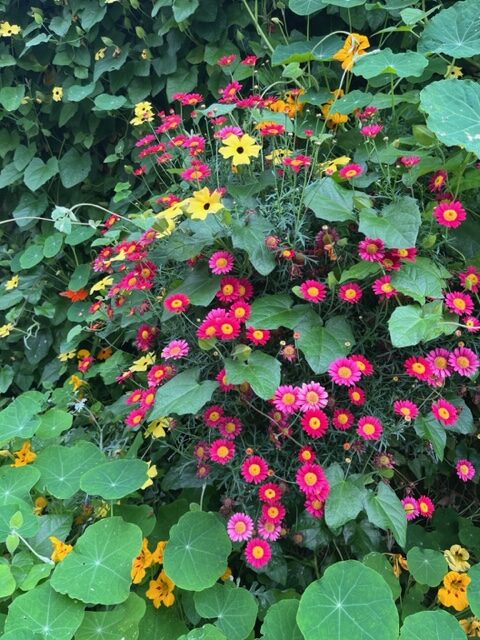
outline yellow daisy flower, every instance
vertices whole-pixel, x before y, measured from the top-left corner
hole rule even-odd
[[[240,136],[232,134],[222,141],[224,146],[219,149],[220,154],[226,159],[231,158],[232,160],[232,165],[236,166],[245,164],[250,165],[250,158],[258,156],[262,147],[256,143],[256,140],[247,134]]]
[[[193,197],[189,199],[187,210],[187,212],[191,214],[191,218],[195,220],[205,220],[208,215],[219,212],[223,207],[221,200],[222,195],[220,191],[216,190],[211,192],[206,186],[199,191],[195,191]]]

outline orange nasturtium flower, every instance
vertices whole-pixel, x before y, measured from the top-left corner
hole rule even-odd
[[[472,579],[464,573],[459,573],[454,571],[450,571],[445,576],[443,580],[443,585],[438,591],[438,599],[441,604],[447,607],[452,607],[457,611],[462,611],[469,606],[467,595],[467,588]]]
[[[14,464],[10,466],[19,467],[24,466],[32,462],[37,458],[37,454],[31,450],[31,445],[30,441],[26,441],[20,450],[14,452],[15,460]]]
[[[53,551],[51,557],[54,562],[60,562],[73,550],[73,546],[66,543],[62,541],[54,536],[50,536],[49,539],[53,547]]]
[[[153,601],[154,608],[159,608],[162,604],[167,607],[169,607],[173,605],[175,601],[175,597],[173,593],[175,586],[174,582],[168,577],[164,570],[162,570],[155,580],[151,580],[149,583],[149,588],[146,592],[146,597]]]
[[[356,33],[350,33],[348,36],[342,48],[334,54],[333,58],[342,63],[342,68],[345,70],[350,70],[354,65],[356,58],[366,53],[365,49],[371,46],[367,37]]]

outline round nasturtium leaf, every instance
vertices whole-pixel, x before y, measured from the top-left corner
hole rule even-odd
[[[164,554],[164,568],[168,576],[181,588],[193,591],[201,591],[212,586],[227,569],[227,559],[231,549],[231,543],[226,532],[225,526],[221,522],[214,514],[199,511],[186,513],[180,519],[170,530],[170,538]]]
[[[146,611],[146,603],[144,599],[132,592],[124,603],[108,611],[87,611],[80,627],[75,635],[75,640],[119,640],[123,638],[130,640],[137,640],[139,637],[139,623]]]
[[[480,564],[476,564],[469,570],[468,575],[471,579],[471,583],[467,586],[467,594],[471,610],[474,615],[478,618],[480,618]]]
[[[188,634],[180,636],[177,640],[227,640],[226,636],[216,627],[212,625],[208,624],[202,627],[191,630]]]
[[[401,630],[400,640],[466,640],[466,636],[457,619],[445,611],[437,610],[435,611],[423,611],[406,617]]]
[[[122,603],[128,598],[131,582],[130,570],[132,562],[139,552],[142,544],[142,532],[138,526],[125,522],[119,517],[112,517],[97,522],[86,529],[85,533],[80,537],[74,546],[74,550],[61,562],[57,565],[51,579],[51,584],[56,591],[87,603],[109,605]]]
[[[15,579],[12,574],[11,570],[10,565],[6,564],[0,564],[0,598],[4,598],[11,595],[15,591],[16,585]]]
[[[286,600],[282,600],[269,607],[261,628],[262,640],[305,640],[296,622],[296,617],[299,605],[299,601],[295,599],[290,599]]]
[[[378,573],[357,561],[351,560],[333,564],[325,572],[322,578],[309,585],[301,598],[297,618],[297,623],[305,638],[309,640],[341,640],[351,638],[357,640],[372,640],[372,638],[384,640],[397,640],[399,631],[398,613],[393,600],[391,589]]]
[[[12,639],[18,640],[22,639],[22,633],[28,632],[28,640],[38,637],[47,640],[71,640],[81,623],[84,616],[84,605],[54,591],[49,582],[45,582],[27,593],[19,596],[10,604],[8,615],[5,622],[5,629],[6,635],[10,633]]]
[[[106,500],[117,500],[137,490],[146,482],[148,466],[146,462],[138,459],[120,459],[103,463],[95,467],[84,473],[80,479],[80,488],[87,494],[100,496]]]
[[[194,600],[196,611],[203,618],[208,619],[217,618],[215,625],[222,630],[230,640],[244,640],[253,629],[257,616],[258,606],[253,595],[245,589],[236,587],[230,584],[215,584],[212,588],[194,594]]]
[[[414,547],[408,551],[407,556],[408,568],[412,576],[416,582],[433,587],[439,585],[445,575],[448,571],[448,565],[442,553],[431,549],[425,549],[418,547]]]
[[[18,505],[8,505],[0,506],[0,541],[4,542],[10,534],[18,533],[23,537],[28,538],[35,535],[39,528],[39,521],[38,517],[34,515],[28,505],[20,504]]]

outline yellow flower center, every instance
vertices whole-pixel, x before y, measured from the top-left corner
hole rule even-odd
[[[227,457],[229,453],[229,448],[224,445],[222,445],[218,448],[217,453],[218,457],[223,458]]]
[[[309,422],[309,426],[314,429],[318,429],[321,425],[321,424],[320,420],[316,417],[312,417]]]
[[[260,466],[258,464],[254,463],[249,466],[249,472],[251,476],[257,476],[260,474],[261,470]]]
[[[315,297],[319,295],[319,290],[317,287],[313,286],[309,287],[308,286],[307,292],[309,296]]]
[[[262,546],[254,546],[252,550],[252,554],[255,559],[260,559],[264,557],[265,552]]]
[[[458,212],[456,210],[452,209],[446,209],[443,213],[443,217],[448,221],[454,221],[456,220],[458,216]]]
[[[421,363],[417,363],[419,362],[413,364],[412,369],[415,373],[421,374],[425,373],[426,368],[424,367],[426,366]]]
[[[450,417],[450,413],[447,408],[441,407],[438,411],[439,416],[444,419],[448,419]]]
[[[340,377],[344,379],[348,379],[352,375],[352,371],[349,367],[345,366],[343,366],[338,369],[338,374]]]
[[[232,285],[230,284],[228,284],[223,286],[222,290],[225,295],[230,295],[233,293],[234,289]]]
[[[296,399],[295,395],[291,393],[285,393],[282,398],[282,402],[286,405],[292,405],[295,403]]]
[[[318,480],[317,475],[313,472],[307,472],[304,477],[305,484],[310,487],[315,485],[316,484]]]
[[[347,289],[345,292],[345,297],[349,299],[352,299],[356,297],[357,293],[355,289]]]
[[[337,421],[341,424],[343,425],[347,423],[348,421],[348,416],[345,414],[342,413],[337,416]]]
[[[444,369],[447,367],[448,363],[447,359],[445,357],[441,356],[437,356],[434,360],[435,367],[438,369]]]
[[[363,432],[367,435],[371,435],[375,433],[375,425],[374,425],[371,423],[365,423],[362,427]]]
[[[247,529],[246,525],[243,521],[239,521],[235,523],[234,529],[236,533],[241,534],[245,533],[246,529]]]
[[[227,259],[222,257],[223,258],[218,258],[216,261],[216,266],[219,267],[223,267],[227,266],[228,262]]]
[[[459,298],[455,298],[453,302],[454,306],[458,309],[462,311],[465,309],[466,305],[465,301],[463,299]]]
[[[254,338],[258,339],[262,339],[264,336],[264,335],[263,331],[259,330],[255,330],[253,333]]]
[[[456,364],[462,368],[465,368],[469,366],[470,362],[468,358],[464,356],[461,356],[456,359]]]

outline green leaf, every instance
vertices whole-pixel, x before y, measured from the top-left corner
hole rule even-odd
[[[293,302],[289,295],[281,294],[274,295],[264,295],[255,299],[252,304],[251,314],[246,325],[264,329],[276,329],[282,326],[293,329],[303,315],[293,311],[292,306]],[[301,311],[305,311],[305,306],[297,307]]]
[[[443,334],[450,334],[454,332],[456,328],[456,322],[444,319],[442,312],[443,310],[441,301],[429,303],[422,307],[418,305],[406,305],[395,309],[390,318],[388,323],[390,335],[393,346],[400,347],[413,346],[437,338]]]
[[[39,424],[40,420],[36,414],[40,412],[43,399],[43,395],[37,392],[33,392],[29,391],[22,394],[16,398],[4,409],[0,413],[0,445],[7,443],[14,437],[25,439],[29,438],[33,436]]]
[[[10,566],[7,564],[0,564],[0,598],[4,598],[9,596],[15,591],[16,587],[16,582],[12,574]]]
[[[18,467],[2,466],[0,469],[0,505],[14,505],[21,504],[25,502],[31,503],[30,496],[30,490],[36,483],[40,476],[39,471],[29,466]]]
[[[370,79],[383,74],[392,74],[401,78],[421,76],[428,64],[428,59],[422,54],[411,51],[403,53],[395,53],[389,48],[383,50],[365,54],[357,60],[352,69],[353,75],[359,75],[366,79]]]
[[[41,438],[47,439],[56,437],[72,426],[73,416],[69,413],[61,409],[53,408],[40,416],[40,422],[35,434]]]
[[[296,618],[299,605],[299,601],[295,599],[286,599],[271,605],[268,609],[261,628],[262,640],[305,640],[296,622]]]
[[[177,523],[170,529],[170,538],[164,554],[164,568],[167,574],[179,588],[195,591],[201,591],[212,586],[225,571],[227,567],[227,560],[231,550],[231,543],[226,532],[225,526],[214,514],[197,511],[184,514]]]
[[[407,556],[408,568],[412,576],[416,582],[427,585],[431,587],[435,587],[439,585],[448,571],[448,564],[441,552],[434,550],[417,547],[413,547],[408,551]]]
[[[432,414],[427,417],[420,415],[417,417],[414,423],[414,429],[418,436],[430,442],[439,460],[442,461],[444,457],[444,451],[446,444],[446,434],[445,427],[436,420]]]
[[[380,272],[380,268],[378,264],[365,261],[360,261],[348,269],[342,272],[339,283],[343,283],[352,280],[361,280],[376,274]]]
[[[90,525],[77,541],[72,552],[60,563],[56,567],[51,579],[52,587],[58,592],[87,603],[110,605],[123,603],[128,597],[131,581],[130,571],[132,562],[139,552],[142,544],[142,532],[137,526],[124,522],[120,517],[110,517]]]
[[[193,368],[182,372],[169,381],[164,385],[160,387],[157,393],[154,407],[149,417],[150,420],[173,413],[180,415],[194,414],[200,410],[211,398],[218,385],[216,381],[208,381],[198,382],[199,368]]]
[[[323,0],[323,5],[331,5],[340,7],[345,8],[350,8],[358,6],[365,4],[366,0]]]
[[[333,113],[348,114],[352,113],[356,110],[372,104],[373,94],[359,90],[354,90],[335,101],[331,107],[330,112],[332,115]]]
[[[297,344],[312,370],[317,374],[326,372],[331,362],[338,358],[343,357],[348,354],[352,345],[354,344],[354,339],[348,326],[344,327],[342,334],[337,333],[335,326],[328,327],[316,326],[307,323],[296,328],[300,335],[297,340]]]
[[[0,188],[4,189],[3,188],[10,185],[22,177],[22,172],[17,170],[13,163],[11,163],[3,168],[0,174]]]
[[[411,297],[422,305],[425,304],[426,298],[443,298],[443,292],[446,287],[446,282],[445,278],[451,277],[451,274],[428,258],[418,257],[415,262],[409,262],[402,265],[401,269],[393,274],[392,279],[392,284],[397,290],[406,295]]]
[[[460,146],[480,157],[480,87],[477,82],[470,80],[449,79],[430,83],[420,92],[420,99],[421,109],[427,113],[427,124],[429,128],[441,142],[448,146]]]
[[[93,496],[100,496],[107,500],[117,500],[126,496],[137,490],[146,482],[148,466],[143,460],[135,459],[120,459],[109,461],[98,465],[83,473],[80,479],[80,488],[86,493]]]
[[[154,609],[151,605],[147,607],[146,612],[139,625],[140,636],[140,640],[146,638],[152,640],[171,640],[174,638],[178,639],[180,635],[187,632],[188,630],[184,622],[178,618],[172,608],[161,607],[160,609]]]
[[[370,493],[367,498],[365,504],[368,520],[379,528],[386,530],[391,530],[397,543],[403,548],[406,543],[407,522],[404,508],[401,502],[393,490],[386,483],[379,483],[376,494]]]
[[[356,518],[363,508],[366,491],[361,489],[351,481],[344,480],[332,486],[330,493],[325,505],[325,521],[328,527],[333,530]]]
[[[88,152],[81,154],[72,146],[60,159],[59,164],[60,179],[64,188],[70,188],[84,181],[90,172],[92,163],[90,153]]]
[[[289,0],[289,6],[290,10],[298,15],[305,16],[310,15],[325,8],[322,0]]]
[[[104,455],[93,443],[81,441],[70,447],[58,445],[52,445],[40,451],[34,463],[34,467],[40,471],[41,475],[40,481],[42,489],[47,491],[56,498],[65,499],[71,498],[80,488],[80,477],[93,466],[94,468],[104,462]]]
[[[215,624],[226,636],[230,640],[244,640],[251,633],[256,621],[258,606],[253,595],[245,589],[228,584],[216,584],[209,589],[195,593],[194,600],[196,611],[204,619],[217,618]]]
[[[57,158],[52,157],[45,163],[39,158],[34,158],[29,164],[25,170],[24,177],[24,184],[32,191],[36,191],[58,173],[59,170]]]
[[[323,38],[314,38],[311,40],[302,40],[291,43],[287,45],[278,45],[272,53],[271,62],[272,66],[283,65],[287,65],[293,63],[300,63],[312,61],[318,61],[330,59],[342,46],[342,40],[336,36],[333,35],[325,39]]]
[[[419,41],[418,48],[420,52],[443,53],[454,58],[468,58],[480,54],[480,17],[476,0],[467,0],[463,2],[457,2],[452,6],[439,12],[428,21]]]
[[[199,0],[173,0],[173,6],[172,6],[174,18],[177,22],[181,22],[193,15],[199,6]]]
[[[467,590],[468,598],[470,606],[472,612],[476,617],[480,617],[480,564],[476,564],[469,570],[468,575],[471,579],[471,582],[468,586]]]
[[[96,109],[101,110],[109,111],[110,110],[116,110],[122,107],[126,103],[127,99],[125,96],[118,96],[106,94],[101,94],[95,97],[94,101]]]
[[[356,640],[398,640],[398,615],[389,586],[377,572],[354,560],[337,563],[327,568],[322,578],[309,585],[301,598],[297,618],[297,622],[303,635],[310,640],[325,640],[354,638]]]
[[[65,514],[49,514],[38,517],[39,528],[35,536],[29,538],[29,544],[36,552],[49,558],[52,551],[52,544],[48,537],[53,535],[62,540],[67,538],[71,528],[73,519],[72,514],[63,513]]]
[[[19,596],[10,604],[7,618],[5,624],[5,632],[18,633],[28,631],[32,634],[38,634],[40,638],[48,638],[48,640],[71,640],[82,621],[84,614],[84,605],[57,593],[53,590],[49,582],[45,582],[27,593]]]
[[[181,292],[187,295],[193,305],[205,307],[211,303],[220,287],[220,278],[210,276],[207,267],[196,269],[189,274],[182,283],[173,289],[168,291],[168,295]],[[174,316],[174,314],[164,309],[162,319],[164,320]]]
[[[383,553],[375,552],[370,552],[362,560],[363,564],[379,573],[391,589],[394,600],[396,600],[401,596],[402,591],[398,577],[394,575],[391,564]]]
[[[77,265],[71,276],[69,281],[68,288],[77,291],[83,287],[85,287],[88,281],[91,271],[91,264],[81,264]]]
[[[46,238],[44,243],[43,250],[43,255],[47,258],[51,258],[57,255],[62,248],[64,236],[60,233],[54,232]]]
[[[265,239],[272,230],[270,223],[264,218],[256,214],[246,218],[246,220],[232,223],[232,237],[233,247],[239,249],[246,251],[253,266],[257,272],[264,276],[272,272],[276,265],[275,256],[265,245]]]
[[[241,384],[247,381],[251,386],[255,394],[266,400],[272,398],[276,389],[280,385],[281,377],[281,366],[279,361],[273,357],[260,351],[253,351],[246,362],[241,362],[236,360],[228,359],[224,360],[228,382],[232,384]]]
[[[86,3],[81,14],[81,25],[83,30],[87,32],[96,24],[102,21],[105,16],[107,9],[107,5],[101,5],[97,3]]]
[[[95,81],[86,85],[74,85],[65,90],[65,99],[71,102],[80,102],[93,93],[95,89]]]
[[[177,640],[227,640],[226,636],[216,627],[212,625],[208,624],[200,628],[193,629],[188,633],[179,637]]]
[[[22,591],[29,591],[35,587],[36,587],[39,582],[49,576],[53,568],[53,566],[49,564],[34,564],[30,569],[24,579],[21,580],[18,585]]]
[[[379,238],[383,240],[388,248],[410,248],[415,246],[419,229],[421,224],[421,217],[417,202],[415,199],[408,196],[403,196],[383,208],[381,214],[377,214],[374,210],[366,208],[361,210],[359,218],[359,231],[370,238]]]
[[[5,87],[0,90],[0,103],[7,112],[12,112],[19,108],[25,94],[25,88],[24,83],[15,87]]]
[[[304,202],[305,206],[313,210],[317,218],[331,222],[336,221],[341,221],[354,220],[353,207],[353,191],[346,189],[339,185],[330,177],[324,177],[308,185],[305,191],[305,198]]]
[[[146,604],[144,599],[134,593],[131,592],[127,600],[113,609],[108,611],[90,611],[86,612],[83,622],[75,635],[75,640],[119,640],[123,638],[130,640],[137,640],[139,637],[139,623],[146,611]]]
[[[14,376],[14,372],[13,368],[9,365],[5,365],[2,367],[0,367],[0,394],[4,394],[8,389],[13,381]]]
[[[466,636],[456,618],[445,611],[439,610],[434,611],[422,611],[406,617],[401,630],[400,640],[447,640],[466,640]]]
[[[22,269],[28,269],[32,268],[38,264],[43,260],[43,247],[39,245],[32,244],[26,248],[20,257],[20,265]]]

